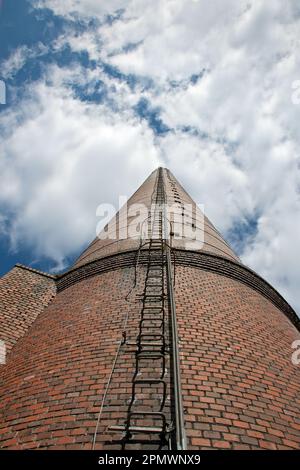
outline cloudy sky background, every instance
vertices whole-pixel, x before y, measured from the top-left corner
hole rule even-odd
[[[205,205],[206,214],[223,234],[245,263],[273,284],[299,312],[300,308],[300,157],[300,95],[294,87],[300,79],[300,3],[296,0],[210,0],[19,0],[2,0],[0,10],[0,77],[7,85],[7,105],[0,105],[0,276],[18,262],[47,271],[64,269],[95,235],[96,207],[103,202],[117,203],[118,194],[130,195],[159,164],[170,168],[195,200]]]

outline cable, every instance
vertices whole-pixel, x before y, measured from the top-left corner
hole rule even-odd
[[[101,406],[99,412],[95,429],[93,437],[92,448],[93,451],[95,448],[96,440],[99,427],[106,397],[111,383],[112,378],[118,358],[120,351],[121,347],[126,341],[126,329],[129,313],[127,312],[125,316],[125,317],[122,330],[122,339],[119,341],[115,356],[110,374],[107,382],[101,403]]]

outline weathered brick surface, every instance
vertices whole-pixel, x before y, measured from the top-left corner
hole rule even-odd
[[[16,266],[4,276],[0,280],[0,340],[5,341],[8,353],[13,345],[23,336],[39,314],[49,303],[55,295],[56,291],[55,279],[49,275],[44,275],[34,270],[24,268],[20,266]]]
[[[172,227],[174,232],[174,238],[172,242],[173,247],[179,249],[188,249],[188,245],[193,250],[198,250],[202,252],[214,254],[220,256],[239,262],[238,258],[231,248],[208,218],[202,213],[200,209],[174,176],[168,169],[164,169],[164,183],[167,203],[177,215]],[[197,248],[193,247],[193,239],[191,241],[189,231],[185,229],[191,224],[195,224],[199,232],[197,236],[203,243],[201,248]],[[181,222],[179,216],[185,215]]]
[[[299,421],[300,412],[299,391],[299,368],[291,364],[291,342],[300,335],[287,318],[268,300],[252,289],[232,279],[190,267],[176,266],[176,299],[179,329],[183,393],[187,434],[190,449],[214,448],[219,449],[262,449],[300,448]],[[59,293],[51,304],[40,314],[27,332],[12,349],[7,366],[2,366],[1,412],[0,419],[1,448],[20,449],[40,448],[57,449],[90,449],[104,392],[122,333],[125,315],[129,314],[126,330],[128,342],[135,342],[140,308],[136,295],[140,293],[144,268],[140,265],[137,286],[126,302],[125,298],[133,284],[134,268],[115,270],[84,279]],[[131,393],[131,382],[134,363],[133,347],[122,347],[107,395],[97,434],[96,448],[120,448],[120,435],[108,431],[109,424],[120,424],[124,418]],[[153,448],[150,442],[143,447]]]
[[[178,266],[176,272],[176,300],[180,339],[183,392],[187,434],[189,438],[189,448],[194,449],[210,447],[218,448],[277,449],[283,448],[300,449],[300,367],[291,363],[291,343],[300,337],[299,333],[286,317],[270,302],[258,293],[243,284],[216,274],[203,271],[194,268]]]
[[[296,313],[280,294],[268,283],[250,269],[240,264],[213,254],[172,249],[172,258],[176,270],[176,266],[180,265],[194,267],[219,274],[236,280],[247,285],[268,299],[284,313],[300,331],[300,320]],[[147,263],[147,254],[145,250],[141,249],[140,251],[127,251],[111,256],[93,261],[76,269],[72,269],[57,278],[57,289],[60,291],[80,281],[84,278],[124,267],[135,265],[138,259],[139,265]]]
[[[18,449],[44,448],[59,449],[65,448],[90,449],[101,403],[104,387],[106,386],[119,341],[122,337],[125,315],[129,313],[127,331],[129,340],[134,342],[136,333],[136,320],[140,305],[133,300],[126,302],[125,297],[133,284],[133,268],[128,268],[89,278],[58,294],[52,303],[37,318],[27,333],[20,339],[11,352],[7,365],[2,366],[2,382],[0,402],[0,447]],[[120,419],[122,410],[126,410],[126,404],[130,396],[134,355],[123,350],[117,364],[106,405],[110,406],[117,402],[119,406],[111,411],[104,410],[103,420],[100,424],[101,433],[97,440],[99,447],[102,434],[110,419]]]
[[[134,217],[127,217],[127,211],[120,211],[110,222],[105,234],[110,238],[104,239],[100,238],[96,238],[80,256],[74,265],[76,267],[81,266],[91,261],[126,250],[139,248],[139,234],[133,237],[127,239],[127,232],[123,232],[131,223]],[[131,205],[142,204],[150,210],[152,201],[151,197],[154,190],[157,177],[157,171],[150,173],[150,175],[143,184],[132,196],[128,201],[128,209]]]
[[[185,220],[185,224],[195,223],[202,232],[203,241],[203,245],[200,251],[202,252],[215,254],[239,262],[238,258],[218,231],[206,216],[203,216],[200,210],[192,199],[186,192],[174,176],[169,170],[163,169],[165,190],[168,205],[172,207],[172,211],[181,216],[183,212],[182,208],[185,204],[185,216],[190,215]],[[123,251],[136,249],[139,245],[139,235],[126,239],[119,237],[119,231],[125,229],[132,221],[135,217],[127,218],[127,213],[122,211],[111,220],[107,231],[108,239],[100,239],[96,238],[80,256],[74,266],[78,267],[95,260]],[[152,197],[158,173],[158,170],[154,170],[128,201],[128,209],[131,205],[138,204],[144,204],[149,210],[153,202]],[[191,241],[183,229],[180,238],[175,237],[173,241],[173,247],[178,248],[185,249]],[[175,235],[180,229],[181,223],[177,221],[173,226]]]

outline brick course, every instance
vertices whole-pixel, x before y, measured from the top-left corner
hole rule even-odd
[[[7,365],[2,366],[2,382],[0,402],[0,448],[16,449],[42,448],[60,449],[65,448],[90,449],[101,403],[104,388],[110,373],[118,342],[121,338],[125,315],[129,310],[128,329],[128,339],[135,340],[136,329],[139,307],[135,301],[126,302],[125,297],[133,283],[133,268],[129,268],[89,278],[58,294],[54,301],[37,317],[30,329],[18,342],[10,353]],[[126,410],[126,402],[130,397],[133,361],[123,353],[114,375],[109,397],[111,401],[117,400],[120,404],[119,410],[111,412],[112,418],[120,415],[120,409]],[[106,414],[105,419],[110,418],[110,414]]]
[[[178,266],[176,272],[176,300],[179,329],[183,388],[187,435],[189,436],[189,448],[197,449],[208,445],[200,441],[211,437],[210,446],[217,448],[239,448],[243,444],[252,449],[267,448],[278,449],[284,446],[291,449],[300,449],[300,368],[291,363],[291,343],[300,337],[299,332],[282,313],[269,301],[257,292],[242,284],[214,273],[205,272],[194,268]]]
[[[0,339],[5,342],[8,353],[21,336],[23,336],[39,314],[49,303],[52,300],[56,293],[55,277],[27,268],[20,266],[16,266],[4,276],[0,280]]]
[[[176,266],[176,300],[179,329],[183,395],[186,412],[185,421],[190,449],[212,448],[272,448],[300,448],[299,418],[300,414],[299,385],[299,369],[291,364],[291,342],[299,337],[299,333],[286,317],[268,300],[252,289],[232,279],[190,267]],[[126,303],[125,298],[133,284],[134,268],[123,268],[87,278],[63,291],[38,316],[31,327],[12,349],[7,366],[3,366],[0,422],[1,448],[90,449],[103,394],[111,369],[118,342],[121,337],[125,313],[129,312],[127,331],[129,341],[134,341],[139,317],[139,306],[136,295],[140,291],[144,268],[140,267],[137,288]],[[133,366],[133,357],[129,350],[123,350],[118,361],[99,428],[96,448],[121,448],[110,441],[115,437],[106,430],[108,425],[124,417],[129,397]]]

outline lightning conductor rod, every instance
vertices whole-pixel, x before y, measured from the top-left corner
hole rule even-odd
[[[171,252],[169,244],[169,227],[166,208],[167,200],[164,181],[164,169],[161,168],[164,199],[163,209],[164,213],[164,232],[166,255],[166,262],[168,294],[169,305],[171,316],[172,344],[174,385],[175,417],[176,443],[177,450],[187,450],[186,434],[184,424],[184,412],[182,400],[181,375],[180,370],[179,343],[177,321],[174,289],[172,271],[171,256]]]

